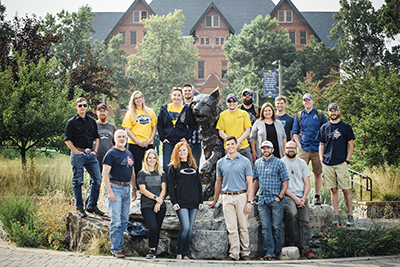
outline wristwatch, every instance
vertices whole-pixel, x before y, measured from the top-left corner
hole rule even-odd
[[[349,166],[350,162],[351,161],[346,160],[345,161]]]
[[[157,197],[158,196],[154,195],[153,198],[156,199]]]
[[[247,201],[248,204],[249,202],[252,206],[254,203],[253,199],[252,201]]]
[[[280,199],[281,202],[283,199],[283,197],[280,197],[278,194],[278,198]]]

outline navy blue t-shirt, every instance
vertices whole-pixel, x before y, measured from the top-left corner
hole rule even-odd
[[[320,129],[316,138],[320,142],[325,144],[325,147],[323,155],[323,163],[327,165],[337,165],[342,163],[346,160],[348,143],[350,140],[354,140],[355,138],[353,131],[350,125],[344,121],[340,121],[336,124],[329,122],[322,125]]]
[[[134,158],[132,154],[129,150],[124,149],[124,152],[114,147],[107,152],[103,160],[103,164],[111,166],[111,169],[109,174],[110,180],[114,181],[123,182],[131,182],[132,173],[134,169]]]

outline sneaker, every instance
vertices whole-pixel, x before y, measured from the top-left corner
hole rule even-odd
[[[125,256],[123,252],[116,252],[118,253],[114,253],[113,256],[117,258],[125,258]]]
[[[312,204],[317,205],[321,205],[320,198],[319,196],[314,198],[314,203]]]
[[[310,249],[309,249],[305,251],[304,255],[307,259],[311,259],[315,258],[315,256],[311,251]]]
[[[225,258],[224,261],[235,261],[237,260],[229,256]]]
[[[94,213],[98,215],[103,216],[105,213],[100,210],[99,209],[97,206],[93,208],[86,208],[86,211],[90,213]]]
[[[77,208],[78,215],[82,218],[87,217],[87,215],[84,209],[83,208],[79,208],[78,210]]]
[[[270,255],[265,255],[263,258],[263,260],[272,261],[276,259],[272,256]]]
[[[152,259],[156,258],[156,251],[154,250],[150,250],[148,254],[146,255],[146,259]]]
[[[354,226],[355,222],[354,223],[354,218],[351,214],[350,216],[349,214],[347,222],[347,226],[352,227]]]
[[[243,256],[242,259],[244,261],[251,261],[251,258],[248,256]]]
[[[332,222],[334,225],[338,225],[340,222],[340,216],[339,215],[335,215],[335,216]]]

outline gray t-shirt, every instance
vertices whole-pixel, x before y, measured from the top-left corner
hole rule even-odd
[[[158,196],[160,196],[161,190],[161,183],[166,183],[167,182],[165,173],[164,172],[161,176],[158,172],[154,171],[150,172],[150,174],[146,174],[142,169],[138,174],[137,179],[137,185],[144,184],[147,190],[152,193]],[[150,199],[143,194],[142,193],[141,200],[141,208],[153,208],[156,203],[155,199]],[[166,206],[164,201],[160,208],[165,208]]]
[[[97,122],[99,137],[99,146],[97,154],[97,158],[99,162],[102,162],[105,155],[107,151],[113,147],[114,143],[114,134],[116,130],[115,126],[111,123],[107,122],[104,124]]]
[[[297,157],[293,160],[288,159],[286,156],[281,159],[285,164],[290,178],[289,183],[288,189],[295,195],[299,197],[302,197],[304,192],[304,183],[303,178],[305,178],[311,176],[311,174],[307,165],[305,161]]]
[[[227,155],[220,159],[217,163],[217,176],[223,178],[222,191],[235,192],[243,190],[247,190],[247,185],[246,176],[253,176],[252,167],[250,161],[239,153],[237,157],[230,159],[228,155]]]

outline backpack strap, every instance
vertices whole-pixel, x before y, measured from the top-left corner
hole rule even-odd
[[[319,119],[320,121],[320,125],[321,127],[323,123],[322,116],[322,111],[321,110],[317,110]]]
[[[301,134],[301,121],[302,111],[299,111],[297,114],[298,119],[299,131]]]

